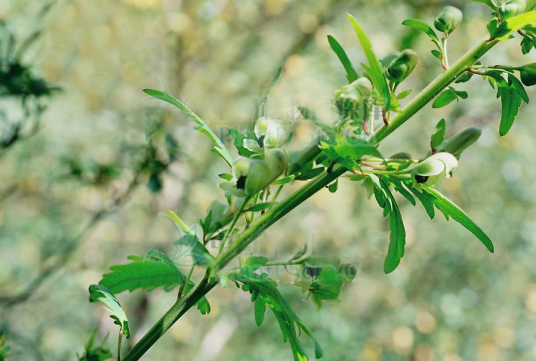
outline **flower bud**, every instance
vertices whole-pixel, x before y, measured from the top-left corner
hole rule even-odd
[[[480,128],[474,127],[468,127],[455,135],[448,140],[443,142],[439,147],[437,151],[449,153],[455,156],[459,160],[462,152],[477,141],[481,135],[482,132]]]
[[[434,27],[439,31],[446,33],[447,35],[452,33],[460,24],[463,18],[462,12],[457,8],[450,6],[446,6],[443,10],[436,18],[434,21]]]
[[[389,80],[398,83],[402,82],[413,71],[416,66],[418,62],[418,56],[416,52],[410,49],[404,49],[396,58],[391,61],[386,70],[386,75]]]
[[[446,178],[450,177],[450,173],[457,167],[458,163],[457,159],[452,154],[441,152],[443,153],[437,153],[431,156],[416,166],[412,171],[411,176],[413,184],[413,187],[419,191],[422,191],[422,186],[432,186],[436,184],[446,177]]]
[[[499,16],[501,20],[506,20],[510,18],[521,14],[524,12],[526,5],[526,0],[508,0],[499,2],[497,9]]]
[[[280,147],[284,145],[287,141],[289,137],[290,133],[290,122],[278,119],[265,117],[261,117],[256,122],[254,130],[258,140],[258,144],[260,148],[271,148]]]
[[[288,162],[286,154],[284,150],[277,148],[271,149],[265,148],[265,160],[242,157],[237,158],[233,164],[233,181],[221,184],[221,188],[236,196],[251,196],[258,192],[267,186],[284,172]]]
[[[525,86],[531,86],[536,85],[536,63],[531,63],[523,66],[519,68],[520,74],[520,78],[522,82]]]
[[[362,77],[349,84],[340,89],[335,91],[334,95],[335,101],[340,111],[348,112],[352,111],[360,107],[368,100],[372,93],[372,88],[373,86],[369,79],[365,77]]]

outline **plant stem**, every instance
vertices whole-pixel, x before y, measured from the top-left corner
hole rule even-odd
[[[499,42],[496,39],[486,43],[487,36],[462,57],[451,67],[439,76],[422,91],[404,108],[402,112],[393,118],[389,124],[384,126],[377,131],[373,140],[376,145],[404,123],[421,109],[451,83],[462,73],[474,64],[480,58],[495,45]]]
[[[172,306],[166,313],[131,350],[122,361],[136,361],[190,308],[196,304],[202,297],[218,284],[217,272],[221,271],[224,267],[236,257],[264,231],[300,204],[346,172],[346,168],[337,164],[330,173],[324,172],[296,191],[259,218],[236,239],[226,251],[219,255],[211,272],[214,276],[209,279],[205,278]],[[427,104],[444,89],[488,51],[499,41],[495,40],[486,43],[486,37],[417,95],[391,122],[378,130],[373,139],[373,143],[377,144],[398,128]],[[306,152],[302,153],[297,167],[317,157],[322,152],[317,146],[313,146]],[[233,222],[232,228],[236,222],[236,216]]]
[[[247,204],[251,198],[250,196],[245,196],[244,200],[236,214],[226,234],[223,239],[219,249],[218,256],[221,254],[227,241],[233,230],[236,223],[243,212]]]
[[[117,360],[120,361],[121,361],[121,348],[122,342],[123,328],[120,328],[118,340]]]

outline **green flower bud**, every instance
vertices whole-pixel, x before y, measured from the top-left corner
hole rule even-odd
[[[437,151],[449,153],[455,156],[459,160],[462,152],[477,141],[481,135],[482,132],[480,128],[474,127],[468,127],[455,135],[448,140],[443,142],[439,147]]]
[[[444,177],[448,178],[453,169],[457,167],[458,163],[457,159],[452,154],[441,152],[443,153],[437,153],[431,156],[413,168],[411,175],[413,184],[413,187],[419,191],[422,191],[422,186],[432,186],[440,182]]]
[[[536,85],[536,63],[531,63],[523,66],[519,68],[520,74],[520,78],[522,82],[525,86],[531,86]]]
[[[418,62],[418,56],[416,52],[410,49],[406,49],[401,52],[399,56],[392,60],[386,70],[386,77],[391,81],[398,83],[402,82],[413,71],[416,66]]]
[[[234,177],[231,182],[221,184],[220,187],[231,194],[243,197],[253,195],[269,185],[273,181],[279,177],[286,169],[288,160],[284,150],[277,148],[271,149],[265,148],[265,159],[253,159],[244,157],[240,157],[236,159],[233,165],[233,173]]]
[[[439,31],[443,32],[447,34],[451,34],[460,24],[463,18],[462,12],[457,8],[450,6],[446,6],[443,10],[434,21],[434,27]]]
[[[349,112],[358,108],[364,104],[370,97],[372,93],[373,86],[369,79],[365,77],[362,77],[349,84],[340,89],[335,91],[334,95],[335,101],[338,107],[341,111]]]
[[[390,159],[396,159],[407,160],[411,160],[412,158],[412,157],[409,153],[405,152],[399,152],[395,154],[394,154],[388,158]]]
[[[523,13],[526,7],[526,0],[507,0],[505,1],[500,1],[497,8],[498,13],[501,20],[506,20],[512,17],[519,15]]]
[[[258,144],[259,148],[274,148],[283,146],[288,140],[290,133],[290,122],[266,117],[261,117],[256,122],[254,130],[258,140]],[[244,142],[244,146],[248,147],[249,143]]]

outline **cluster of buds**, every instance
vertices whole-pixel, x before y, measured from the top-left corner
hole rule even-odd
[[[342,111],[348,113],[357,109],[364,105],[366,101],[371,97],[373,85],[367,77],[362,77],[349,84],[340,89],[335,91],[334,96],[335,101],[338,108]]]
[[[434,26],[437,30],[442,32],[446,34],[446,36],[450,35],[460,24],[463,18],[463,14],[459,9],[452,6],[446,6],[443,10],[434,20]]]
[[[418,62],[418,56],[416,52],[410,49],[404,49],[401,53],[397,54],[390,54],[393,58],[387,66],[385,73],[386,77],[391,81],[395,83],[400,83],[408,77],[410,73],[414,70]]]
[[[290,134],[290,123],[279,119],[264,117],[260,117],[255,124],[255,134],[258,140],[246,139],[243,142],[244,147],[258,154],[263,154],[263,159],[243,157],[237,158],[233,164],[233,179],[228,183],[221,184],[221,187],[230,194],[241,197],[250,197],[266,187],[283,173],[287,167],[288,159],[285,151],[281,147],[288,141]]]

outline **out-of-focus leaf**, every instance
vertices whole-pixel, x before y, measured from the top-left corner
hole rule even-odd
[[[104,347],[104,345],[108,336],[105,337],[101,345],[102,346],[94,347],[94,343],[97,333],[97,329],[95,329],[92,334],[86,346],[85,353],[81,356],[77,354],[78,361],[104,361],[113,358],[113,355],[108,348]],[[0,350],[0,356],[2,355]],[[0,360],[4,360],[0,357]]]
[[[267,98],[269,93],[274,85],[276,84],[282,73],[282,68],[280,67],[277,71],[272,81],[267,88],[259,98],[257,101],[255,109],[255,114],[254,121],[255,121],[259,118],[265,115],[265,110],[264,110]]]
[[[199,125],[193,128],[197,130],[204,134],[214,143],[216,152],[219,155],[232,167],[233,162],[233,158],[225,146],[218,137],[212,131],[204,121],[200,118],[189,108],[179,100],[175,98],[166,92],[164,92],[152,89],[144,89],[143,91],[149,95],[169,103],[175,106],[186,114]]]
[[[431,148],[433,149],[437,149],[445,139],[446,125],[445,119],[441,119],[436,126],[433,133],[432,132],[431,141]]]
[[[278,204],[278,202],[266,202],[264,203],[258,203],[246,209],[245,212],[256,212],[260,211],[265,210]]]
[[[530,11],[501,22],[498,26],[496,21],[492,24],[493,20],[489,23],[488,30],[490,31],[490,35],[491,39],[495,39],[502,40],[508,38],[507,35],[520,29],[527,25],[532,24],[536,22],[536,11]]]
[[[494,10],[497,10],[497,8],[494,3],[490,0],[474,0],[472,1],[482,3],[487,5]]]
[[[319,127],[332,139],[334,138],[334,134],[330,126],[324,123],[318,118],[317,117],[313,111],[306,107],[301,106],[297,106],[298,109],[304,118],[309,120]]]

